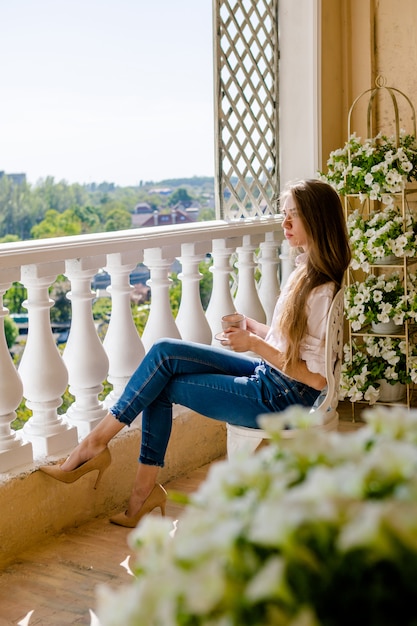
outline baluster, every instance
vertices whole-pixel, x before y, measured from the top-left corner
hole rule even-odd
[[[164,337],[181,338],[181,337],[172,314],[169,297],[169,287],[172,282],[168,275],[173,259],[164,258],[161,248],[153,248],[144,250],[144,262],[150,271],[150,278],[146,283],[151,289],[151,302],[150,313],[142,337],[142,341],[147,352],[156,340]]]
[[[54,340],[51,327],[49,310],[53,303],[49,296],[48,289],[54,282],[58,274],[63,272],[64,264],[60,262],[22,266],[22,281],[27,289],[28,297],[24,304],[28,311],[29,320],[27,342],[18,370],[22,380],[27,407],[32,410],[32,416],[25,425],[23,429],[25,437],[32,442],[35,456],[52,455],[75,446],[78,440],[76,428],[70,427],[58,416],[57,409],[62,403],[62,395],[66,390],[68,382],[68,372]]]
[[[213,283],[211,297],[206,312],[206,317],[211,329],[213,337],[222,330],[221,321],[221,316],[235,312],[235,307],[230,288],[231,256],[235,249],[227,247],[231,240],[219,239],[212,241],[212,254],[213,264],[210,270],[213,275]]]
[[[243,245],[236,250],[238,258],[236,265],[238,269],[238,286],[237,293],[235,297],[235,306],[237,311],[257,320],[257,321],[265,323],[266,319],[266,315],[259,298],[255,278],[255,270],[257,266],[254,260],[254,253],[257,247],[252,244],[250,236],[243,236]]]
[[[79,438],[84,438],[101,420],[108,411],[98,399],[99,394],[103,389],[102,383],[108,374],[108,358],[97,333],[92,313],[92,302],[94,295],[91,289],[91,282],[94,276],[105,261],[104,257],[88,257],[66,261],[66,275],[71,282],[71,291],[66,295],[72,306],[72,316],[70,332],[63,356],[64,362],[68,369],[69,381],[69,390],[76,399],[66,412],[66,419],[69,424],[77,428]]]
[[[106,406],[111,406],[120,396],[129,379],[145,355],[145,350],[142,342],[133,320],[131,306],[131,299],[132,287],[130,283],[130,274],[136,267],[139,261],[137,253],[108,254],[106,269],[111,276],[111,286],[107,288],[112,300],[112,308],[110,321],[104,341],[104,347],[109,359],[109,371],[108,380],[113,385],[113,389],[107,397],[105,402]]]
[[[269,326],[271,323],[276,302],[280,289],[278,275],[278,271],[279,261],[277,235],[275,232],[266,233],[265,241],[260,244],[260,254],[258,258],[258,263],[261,269],[261,275],[260,284],[258,290],[258,294],[263,308],[266,314],[266,322]]]
[[[280,281],[281,289],[283,288],[289,276],[294,269],[295,265],[294,262],[294,258],[291,254],[291,249],[289,244],[287,240],[284,240],[281,245],[281,252],[280,256],[281,264],[281,276]]]
[[[177,328],[179,329],[181,336],[184,340],[193,341],[205,344],[210,344],[212,340],[212,335],[210,327],[205,316],[201,301],[199,289],[200,281],[202,276],[199,271],[198,267],[200,262],[204,259],[204,255],[195,255],[196,244],[183,244],[181,248],[181,257],[178,258],[182,265],[182,271],[179,275],[179,278],[182,282],[182,288],[181,301],[176,321]]]
[[[18,268],[6,271],[8,282],[2,282],[7,278],[2,275],[0,286],[0,472],[6,472],[17,467],[30,463],[33,459],[32,446],[29,442],[24,443],[22,440],[10,426],[16,415],[16,409],[19,405],[23,395],[23,385],[20,377],[13,363],[6,340],[4,326],[4,319],[9,312],[7,308],[3,307],[3,296],[12,283],[20,278]]]

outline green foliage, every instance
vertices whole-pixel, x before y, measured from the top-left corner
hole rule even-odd
[[[16,235],[10,235],[10,234],[0,238],[0,244],[3,243],[13,243],[19,241],[19,237]]]
[[[17,324],[13,321],[14,320],[7,315],[4,319],[4,326],[6,342],[9,349],[10,350],[14,344],[19,334],[19,330]]]
[[[104,320],[108,322],[110,318],[112,302],[110,297],[101,297],[95,299],[92,306],[93,316],[94,320]]]
[[[198,219],[199,223],[201,221],[208,221],[215,220],[216,218],[215,212],[214,208],[210,208],[208,207],[199,211]]]
[[[70,300],[67,298],[67,294],[70,290],[70,282],[64,275],[60,275],[50,289],[50,293],[51,297],[54,301],[54,305],[50,311],[50,321],[63,323],[71,320],[72,309]]]
[[[131,214],[127,211],[120,209],[114,209],[108,213],[106,217],[105,228],[105,232],[113,232],[113,231],[129,229],[131,226]]]
[[[133,320],[136,327],[140,336],[142,336],[145,326],[149,316],[150,308],[149,303],[146,303],[133,308]]]
[[[207,308],[210,300],[212,289],[213,279],[213,275],[210,269],[212,266],[212,260],[207,259],[207,261],[201,262],[199,266],[199,270],[202,275],[200,282],[200,295],[203,308],[205,311]]]
[[[72,209],[67,209],[61,214],[54,210],[51,209],[46,212],[44,220],[43,220],[32,228],[31,233],[34,239],[41,239],[55,237],[77,235],[81,234],[82,230],[82,225],[80,220]]]
[[[25,287],[19,282],[15,282],[7,291],[4,297],[4,304],[8,309],[10,313],[21,313],[23,308],[23,303],[27,297],[27,291]]]
[[[152,208],[164,209],[172,202],[198,200],[204,209],[213,195],[214,179],[209,177],[197,177],[145,183],[137,187],[118,187],[111,183],[104,182],[99,184],[94,183],[87,185],[69,184],[65,181],[56,182],[53,177],[40,180],[34,186],[28,183],[16,184],[6,175],[0,179],[0,242],[59,236],[83,233],[91,233],[130,228],[130,216],[137,204],[141,202],[148,202]],[[154,186],[168,187],[173,190],[170,196],[164,196],[153,193]],[[213,219],[213,209],[208,209],[208,219]]]
[[[192,203],[193,198],[189,194],[185,188],[181,187],[175,191],[170,195],[168,203],[169,206],[175,206],[176,204],[181,203],[187,209]]]

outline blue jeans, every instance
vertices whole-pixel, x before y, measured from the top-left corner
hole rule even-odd
[[[174,339],[164,339],[155,343],[131,377],[122,395],[109,411],[122,423],[128,425],[142,412],[142,440],[139,460],[142,464],[163,466],[172,426],[172,404],[180,404],[208,417],[233,424],[256,428],[258,414],[283,411],[290,405],[312,406],[320,392],[286,376],[259,359],[246,356],[222,348]]]

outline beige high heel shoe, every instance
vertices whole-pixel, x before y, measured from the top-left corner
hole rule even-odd
[[[131,517],[126,516],[126,512],[118,514],[110,518],[110,522],[114,524],[130,528],[135,528],[142,517],[156,508],[159,507],[161,511],[162,516],[165,516],[165,510],[167,495],[167,493],[163,486],[158,483],[153,487],[153,489],[150,494],[144,502],[137,514]]]
[[[91,459],[85,462],[73,470],[67,471],[62,470],[60,466],[52,465],[39,467],[40,471],[63,483],[72,483],[91,471],[98,470],[98,475],[93,489],[96,489],[104,471],[111,464],[111,454],[107,446],[105,449]]]

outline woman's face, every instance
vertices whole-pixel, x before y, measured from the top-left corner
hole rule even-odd
[[[284,234],[291,247],[299,247],[306,251],[308,250],[308,240],[306,232],[301,219],[298,213],[292,194],[289,194],[286,198],[282,207],[281,208],[281,212],[284,217],[282,225],[284,230]]]

